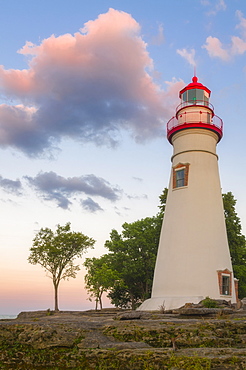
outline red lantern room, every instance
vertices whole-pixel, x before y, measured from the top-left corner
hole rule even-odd
[[[169,120],[167,124],[167,137],[170,143],[172,143],[172,136],[177,132],[181,130],[198,128],[210,130],[214,132],[218,135],[218,142],[222,138],[223,132],[223,121],[219,117],[214,114],[214,108],[209,101],[210,96],[211,92],[207,87],[198,82],[198,78],[194,76],[191,83],[181,90],[179,95],[181,102],[178,106],[176,110],[176,115]]]

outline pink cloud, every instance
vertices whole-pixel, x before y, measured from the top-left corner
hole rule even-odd
[[[219,58],[225,61],[227,61],[230,59],[230,55],[228,50],[224,49],[221,42],[218,38],[210,36],[206,38],[206,44],[202,46],[208,51],[209,56],[213,58]]]
[[[232,38],[232,44],[231,51],[233,55],[240,55],[245,53],[246,49],[246,41],[245,41],[238,37],[234,36]]]
[[[148,53],[146,44],[140,36],[140,26],[129,14],[111,9],[106,14],[102,14],[95,20],[87,22],[81,30],[73,35],[65,34],[57,37],[53,35],[36,45],[28,41],[19,52],[29,58],[29,68],[24,70],[6,70],[0,67],[0,77],[1,91],[5,98],[18,103],[14,106],[6,105],[0,107],[0,145],[14,147],[30,155],[37,155],[65,137],[69,137],[81,141],[91,141],[98,145],[115,145],[118,140],[118,131],[126,128],[138,142],[163,134],[163,124],[170,114],[172,108],[166,102],[170,102],[169,89],[165,91],[152,80],[153,62]],[[180,89],[180,82],[176,82],[172,88]]]

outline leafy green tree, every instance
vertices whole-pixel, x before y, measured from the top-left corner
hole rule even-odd
[[[33,241],[33,245],[30,249],[30,254],[28,258],[29,263],[34,264],[40,264],[50,274],[49,276],[53,281],[55,300],[55,310],[58,311],[58,290],[59,284],[62,279],[75,278],[78,270],[80,270],[79,266],[74,264],[75,258],[81,257],[84,252],[90,247],[93,247],[95,241],[87,236],[86,236],[80,232],[71,232],[70,222],[63,226],[58,225],[55,232],[48,228],[42,228],[36,235]]]
[[[118,277],[117,272],[111,269],[109,266],[108,255],[104,255],[99,258],[86,258],[84,265],[87,269],[87,273],[85,276],[85,282],[87,291],[90,293],[90,300],[95,299],[96,305],[95,309],[97,310],[99,305],[102,310],[102,297],[103,293],[108,291],[115,283]]]
[[[225,218],[227,233],[228,240],[232,262],[235,277],[239,279],[239,298],[246,297],[246,242],[245,237],[242,233],[242,229],[240,219],[237,214],[235,209],[236,205],[236,200],[231,192],[229,192],[222,195],[223,199]]]
[[[113,229],[110,235],[110,240],[106,241],[105,246],[110,252],[99,258],[86,259],[85,265],[87,269],[87,273],[85,278],[86,288],[91,293],[91,299],[96,298],[96,309],[100,303],[102,294],[107,291],[112,303],[117,307],[131,308],[135,309],[141,302],[150,297],[155,264],[163,216],[164,214],[167,195],[167,189],[164,189],[160,197],[160,212],[154,217],[150,217],[130,223],[124,223],[122,227],[123,229],[122,234]]]
[[[161,226],[161,217],[156,216],[151,218],[150,217],[131,223],[124,223],[122,226],[123,230],[121,235],[114,229],[110,235],[110,240],[106,241],[105,246],[109,251],[107,255],[110,262],[111,269],[115,270],[118,274],[118,278],[108,295],[114,305],[121,307],[129,307],[134,309],[142,302],[150,296],[152,284],[154,269],[158,246]]]
[[[122,279],[121,280],[117,280],[114,285],[112,290],[110,290],[108,296],[110,299],[112,304],[113,304],[117,307],[123,308],[130,309],[135,305],[137,304],[137,300],[133,298],[133,297],[129,289],[126,285]],[[141,302],[142,301],[138,302],[141,303]]]
[[[168,188],[164,188],[164,189],[159,197],[160,203],[161,204],[157,207],[160,209],[159,215],[163,218],[165,212],[166,202],[167,202]]]

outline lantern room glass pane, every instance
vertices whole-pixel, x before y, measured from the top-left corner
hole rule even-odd
[[[208,106],[209,104],[209,93],[202,89],[191,89],[184,92],[181,97],[183,102],[189,102],[189,106],[191,103],[191,105],[196,104],[196,103],[201,105]]]
[[[195,101],[197,100],[196,93],[196,89],[190,89],[192,90],[188,90],[188,101]]]
[[[197,89],[196,92],[196,97],[198,101],[203,102],[204,100],[204,91],[199,89]]]
[[[182,95],[182,99],[185,103],[188,99],[187,98],[187,91],[185,91]]]

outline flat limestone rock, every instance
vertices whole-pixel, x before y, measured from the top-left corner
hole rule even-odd
[[[212,315],[223,314],[227,315],[228,314],[233,314],[234,312],[234,310],[229,308],[222,308],[224,309],[218,308],[205,308],[207,307],[200,308],[188,307],[186,308],[182,308],[178,310],[175,310],[175,314],[176,313],[180,315],[191,316],[195,315],[196,316]]]
[[[81,312],[67,312],[51,313],[39,312],[24,314],[18,319],[0,321],[0,368],[21,370],[28,369],[68,368],[93,370],[101,368],[108,369],[140,370],[149,368],[162,369],[194,369],[209,368],[218,370],[231,369],[235,370],[246,369],[246,313],[242,310],[238,311],[229,309],[196,307],[196,315],[194,315],[194,307],[183,307],[174,314],[147,313],[131,311],[120,312],[124,316],[129,317],[131,321],[115,319],[119,311]],[[205,321],[202,314],[208,314]],[[224,317],[216,314],[223,313]],[[233,313],[230,317],[227,313]],[[185,315],[180,315],[181,311]]]
[[[141,319],[143,315],[140,311],[129,311],[131,312],[121,313],[117,314],[115,318],[117,320],[132,320]]]
[[[94,331],[86,334],[85,338],[78,344],[78,348],[79,348],[83,349],[88,348],[107,349],[114,348],[118,350],[124,349],[139,348],[151,348],[151,346],[143,342],[137,342],[133,341],[129,342],[118,341],[113,338],[109,338],[105,335],[101,333],[98,331]]]

